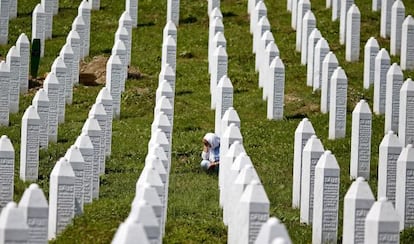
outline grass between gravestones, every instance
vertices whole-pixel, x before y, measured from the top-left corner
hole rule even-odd
[[[347,138],[333,141],[327,140],[328,130],[328,115],[319,114],[320,92],[312,93],[312,89],[306,86],[306,67],[300,65],[300,53],[295,52],[295,33],[290,26],[290,15],[286,10],[286,1],[266,2],[271,28],[286,68],[285,109],[285,120],[276,122],[266,120],[266,105],[257,84],[258,76],[254,71],[254,57],[252,53],[252,37],[249,33],[249,19],[247,13],[247,1],[235,0],[223,0],[221,4],[229,62],[229,75],[234,87],[234,106],[241,117],[241,129],[246,150],[253,162],[269,197],[271,215],[280,218],[286,225],[294,243],[311,243],[312,227],[299,224],[299,211],[291,209],[293,150],[294,131],[302,117],[309,117],[325,148],[331,150],[336,157],[341,168],[339,230],[339,240],[341,239],[343,198],[350,184],[349,173],[351,113],[355,105],[363,96],[372,107],[373,89],[363,91],[363,47],[370,36],[377,37],[381,47],[389,48],[389,41],[379,38],[379,12],[372,13],[370,0],[356,1],[362,13],[360,63],[345,63],[345,47],[339,45],[339,22],[330,22],[331,10],[325,9],[323,1],[311,3],[319,30],[328,41],[331,49],[337,56],[349,79],[347,125]],[[210,103],[207,51],[208,30],[207,1],[181,0],[180,23],[178,30],[177,75],[173,140],[173,159],[170,177],[168,216],[164,243],[226,243],[227,231],[222,221],[218,200],[217,176],[203,173],[199,168],[201,139],[206,132],[214,130],[214,112],[209,109]],[[161,57],[162,30],[166,22],[166,1],[149,0],[140,2],[138,18],[139,27],[133,30],[132,68],[141,72],[140,79],[129,79],[122,100],[121,120],[113,123],[113,153],[107,164],[106,174],[101,178],[100,199],[85,207],[85,213],[74,221],[57,239],[55,243],[109,243],[119,225],[128,215],[135,192],[135,183],[142,170],[149,140]],[[80,86],[74,88],[74,102],[66,109],[66,122],[59,126],[58,143],[40,152],[40,170],[38,183],[48,196],[49,176],[54,164],[66,151],[80,133],[83,124],[101,86]],[[97,55],[110,56],[118,20],[124,8],[123,1],[102,0],[101,10],[92,12],[91,41],[90,61]],[[77,11],[79,1],[60,0],[60,13],[54,17],[53,30],[53,39],[46,41],[46,52],[39,71],[40,77],[48,72],[54,59],[63,45]],[[21,116],[35,94],[32,90],[29,94],[21,96],[20,113],[11,116],[10,127],[0,127],[0,133],[9,135],[16,151],[15,200],[19,201],[24,189],[30,184],[21,182],[18,178]],[[18,18],[10,22],[9,43],[14,43],[22,31],[31,36],[31,12],[37,3],[29,0],[19,0]],[[370,186],[376,196],[378,147],[383,135],[384,117],[373,115],[373,126]],[[414,242],[414,229],[403,232],[401,243],[410,243]],[[414,3],[405,1],[406,13],[413,13]],[[0,47],[0,52],[3,58],[11,45]],[[414,72],[404,72],[405,78],[414,76]],[[399,58],[392,57],[392,62],[398,62]]]

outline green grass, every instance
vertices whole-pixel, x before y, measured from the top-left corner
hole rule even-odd
[[[351,113],[355,104],[363,97],[372,105],[373,90],[363,90],[363,47],[370,36],[376,36],[382,47],[389,48],[389,41],[379,38],[379,13],[372,13],[370,0],[355,0],[362,13],[361,50],[360,63],[348,63],[344,61],[344,46],[339,45],[339,23],[330,21],[331,11],[324,8],[324,1],[312,1],[312,8],[316,16],[318,27],[337,56],[349,79],[347,126],[347,138],[333,141],[327,139],[328,129],[328,115],[319,114],[320,94],[306,87],[306,67],[300,65],[300,54],[295,52],[295,33],[290,26],[290,15],[286,10],[286,1],[266,1],[269,20],[286,69],[286,96],[285,117],[284,121],[267,121],[266,116],[266,103],[262,101],[261,90],[257,88],[258,76],[254,71],[254,57],[251,51],[252,37],[249,33],[249,23],[246,0],[223,0],[221,4],[229,61],[228,74],[234,86],[234,106],[239,113],[245,149],[252,160],[269,197],[271,216],[276,216],[284,222],[294,243],[311,243],[312,227],[299,224],[299,211],[291,208],[293,149],[294,131],[303,116],[309,117],[324,146],[335,154],[341,168],[339,231],[338,242],[342,234],[342,200],[350,184],[349,175]],[[217,176],[203,173],[199,168],[201,139],[206,132],[214,130],[214,112],[209,109],[210,99],[207,54],[208,28],[207,1],[181,0],[181,24],[178,29],[177,74],[171,174],[170,178],[168,216],[164,243],[226,243],[227,231],[223,224],[218,201]],[[106,174],[101,178],[100,199],[85,207],[85,213],[74,221],[57,239],[55,243],[109,243],[120,223],[127,217],[135,191],[135,184],[143,167],[149,139],[161,57],[162,31],[166,21],[166,1],[144,0],[139,3],[139,27],[133,31],[132,67],[139,69],[143,75],[140,80],[128,80],[127,87],[122,99],[121,119],[113,123],[113,145],[112,156],[107,162]],[[67,107],[66,122],[59,127],[59,141],[40,153],[40,174],[38,183],[48,195],[49,175],[55,163],[76,139],[101,86],[95,87],[78,86],[75,90],[73,105]],[[108,56],[112,47],[119,16],[124,8],[123,0],[101,0],[101,11],[92,12],[91,57],[102,54]],[[60,0],[60,13],[54,19],[53,40],[47,40],[45,58],[41,60],[40,75],[48,72],[54,59],[63,45],[77,11],[78,1]],[[20,113],[11,116],[10,127],[0,127],[0,133],[10,136],[16,150],[15,200],[19,201],[24,189],[30,184],[21,182],[18,178],[21,116],[33,97],[34,92],[22,96]],[[31,13],[37,1],[20,0],[18,8],[19,17],[10,23],[9,43],[14,43],[22,31],[31,36]],[[378,147],[383,135],[383,116],[373,116],[372,156],[370,185],[376,196]],[[402,243],[413,243],[414,229],[403,232]],[[413,13],[414,2],[405,1],[406,13]],[[11,45],[0,46],[0,54],[4,57]],[[413,77],[413,72],[406,72],[404,77]],[[393,57],[393,61],[398,62],[398,58]]]

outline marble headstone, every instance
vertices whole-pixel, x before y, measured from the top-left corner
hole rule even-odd
[[[78,148],[81,153],[82,157],[84,161],[84,167],[83,190],[83,202],[84,204],[89,203],[91,203],[93,199],[93,174],[94,152],[94,148],[91,140],[89,136],[85,133],[81,133],[81,135],[77,137],[77,138],[74,145]]]
[[[401,61],[401,66],[402,70],[414,70],[414,20],[413,18],[410,14],[404,21],[402,27],[401,53],[400,57]]]
[[[325,113],[324,114],[329,112],[330,104],[330,95],[331,79],[332,75],[339,65],[336,55],[332,52],[329,52],[324,59],[322,65],[322,69],[321,90],[321,102],[320,107],[321,113]]]
[[[374,37],[370,37],[367,42],[364,48],[364,68],[363,85],[364,89],[369,89],[370,85],[374,84],[375,76],[375,59],[379,51],[379,45],[377,41]]]
[[[75,175],[75,205],[74,212],[75,210],[75,215],[80,215],[83,213],[84,203],[84,182],[85,172],[84,170],[85,166],[85,162],[83,158],[82,154],[78,147],[74,145],[72,145],[66,152],[65,156],[64,156],[71,166]]]
[[[0,243],[28,243],[29,235],[29,229],[26,223],[22,209],[17,206],[15,202],[9,202],[2,210],[0,216]]]
[[[30,47],[30,43],[27,36],[23,33],[22,32],[16,42],[16,48],[18,49],[20,56],[20,65],[19,76],[20,84],[19,89],[20,87],[20,93],[26,93],[28,89],[29,81],[28,83],[29,71],[29,67]]]
[[[385,119],[384,132],[386,133],[391,130],[398,133],[399,109],[400,103],[399,105],[400,99],[400,90],[403,83],[403,74],[399,64],[393,63],[387,73],[386,88],[386,100],[385,115]]]
[[[282,61],[278,56],[272,62],[270,66],[269,75],[268,79],[269,79],[270,84],[265,88],[269,89],[268,93],[267,110],[267,119],[272,120],[283,120],[284,102],[284,98],[285,76],[285,67]]]
[[[414,83],[409,77],[403,84],[400,91],[400,98],[399,121],[399,126],[398,133],[400,141],[404,148],[407,144],[414,144],[414,117],[413,119],[414,113]]]
[[[49,73],[46,78],[44,84],[44,89],[46,92],[49,99],[49,103],[48,132],[48,138],[50,142],[57,142],[58,128],[58,113],[59,91],[59,83],[54,73]]]
[[[32,105],[34,106],[38,114],[40,119],[39,138],[39,144],[40,148],[47,148],[49,140],[48,141],[49,119],[49,99],[45,90],[42,88],[37,91],[32,101]]]
[[[400,55],[401,49],[402,26],[402,25],[405,18],[405,7],[402,1],[400,0],[395,0],[392,6],[391,12],[390,41],[390,54],[393,55]]]
[[[0,181],[0,208],[5,207],[8,202],[13,201],[14,191],[14,180],[15,158],[15,152],[12,144],[9,138],[4,134],[0,139],[0,169],[1,167],[0,176],[1,174]]]
[[[19,89],[20,83],[19,71],[20,69],[20,57],[19,50],[14,46],[12,46],[9,50],[6,57],[7,63],[10,69],[10,74],[9,93],[9,97],[10,101],[9,105],[10,113],[17,113],[19,110],[19,101],[20,87]]]
[[[346,134],[346,125],[347,103],[347,96],[348,80],[344,70],[339,66],[334,72],[331,78],[330,97],[329,122],[329,134],[328,139],[332,140],[340,138],[344,138]]]
[[[346,61],[350,62],[354,62],[359,61],[360,47],[360,40],[361,18],[361,14],[358,7],[354,4],[349,8],[348,14],[347,12],[346,36],[345,41],[346,39]]]

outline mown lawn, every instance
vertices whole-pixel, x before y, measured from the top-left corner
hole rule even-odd
[[[362,13],[361,50],[361,63],[345,63],[345,47],[339,45],[339,22],[330,22],[331,11],[324,8],[325,1],[313,1],[312,9],[317,17],[317,26],[337,56],[349,79],[347,127],[347,138],[333,141],[328,140],[328,115],[319,114],[320,94],[306,87],[306,67],[300,65],[300,54],[295,52],[295,33],[290,26],[290,14],[286,10],[286,1],[266,0],[269,20],[286,69],[285,119],[281,121],[267,121],[266,116],[266,105],[257,84],[258,76],[254,71],[254,57],[251,52],[252,38],[249,33],[249,19],[247,13],[247,0],[222,0],[221,6],[229,57],[229,75],[234,87],[234,105],[240,116],[245,149],[252,160],[265,188],[271,203],[271,215],[280,218],[286,225],[294,243],[311,243],[311,227],[299,224],[299,211],[291,208],[293,151],[294,131],[303,117],[309,117],[325,148],[334,153],[341,167],[339,230],[338,242],[342,239],[342,200],[350,184],[349,173],[351,115],[354,105],[363,97],[372,105],[373,89],[367,90],[362,89],[363,65],[363,47],[370,36],[378,37],[381,47],[389,48],[389,41],[379,38],[379,13],[371,13],[371,0],[355,0]],[[227,239],[226,228],[222,223],[218,199],[217,176],[203,173],[199,167],[202,134],[214,130],[214,112],[209,109],[210,102],[207,51],[208,29],[207,0],[181,0],[180,23],[178,30],[177,72],[173,144],[173,163],[170,178],[168,216],[164,243],[225,243]],[[139,27],[133,31],[132,67],[139,70],[142,75],[139,80],[129,79],[122,100],[121,119],[113,124],[113,145],[112,156],[107,162],[106,174],[101,179],[100,199],[87,206],[83,215],[74,219],[73,225],[69,226],[55,242],[60,243],[109,243],[119,225],[128,215],[135,190],[135,184],[143,167],[149,139],[161,58],[162,30],[166,21],[166,1],[152,0],[139,1]],[[75,89],[73,105],[67,107],[66,122],[59,127],[59,140],[57,144],[51,144],[49,149],[41,152],[39,184],[48,195],[49,175],[55,162],[63,155],[78,135],[98,92],[102,86],[89,87],[81,85]],[[109,56],[119,18],[124,8],[123,0],[101,0],[101,11],[92,12],[91,57],[99,55]],[[63,45],[77,11],[78,1],[60,0],[60,13],[54,18],[53,39],[46,42],[46,56],[41,62],[40,75],[47,73],[54,59]],[[22,31],[31,36],[31,12],[38,1],[19,0],[19,18],[11,21],[9,43],[14,43]],[[18,176],[19,160],[20,122],[22,114],[34,95],[34,91],[22,97],[20,113],[12,116],[10,127],[0,127],[0,133],[10,136],[16,150],[16,176]],[[384,116],[373,116],[372,156],[370,185],[376,196],[378,147],[383,136]],[[15,178],[15,200],[19,201],[22,193],[29,184]],[[414,243],[414,229],[403,233],[402,243]],[[414,13],[414,2],[405,1],[406,13]],[[10,45],[0,47],[1,57],[5,57]],[[413,77],[414,73],[405,72],[405,77]],[[393,57],[393,61],[398,62],[398,58]]]

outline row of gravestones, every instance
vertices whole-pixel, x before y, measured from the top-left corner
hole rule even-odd
[[[120,117],[120,105],[121,87],[125,84],[128,61],[127,57],[131,56],[132,30],[133,23],[127,10],[121,16],[111,57],[108,61],[107,68],[106,86],[99,93],[79,136],[74,144],[69,148],[64,157],[57,162],[50,175],[49,206],[46,199],[40,189],[35,185],[26,190],[31,197],[23,197],[17,208],[15,203],[7,204],[0,216],[0,229],[2,241],[13,241],[46,243],[48,239],[53,239],[69,224],[74,216],[83,213],[83,205],[99,197],[99,176],[105,173],[105,158],[111,154],[112,127],[112,119]],[[60,94],[61,89],[59,82],[65,84],[69,83],[71,87],[75,84],[75,74],[74,69],[65,67],[65,55],[69,49],[72,54],[71,45],[75,44],[73,50],[81,50],[84,35],[79,35],[76,27],[81,26],[84,34],[88,30],[85,24],[85,15],[79,14],[74,23],[78,21],[83,25],[76,25],[68,35],[67,42],[60,53],[63,58],[58,57],[52,67],[52,71],[45,80],[44,87],[37,92],[33,100],[33,105],[28,108],[22,118],[22,129],[20,179],[25,180],[37,181],[38,167],[38,155],[39,145],[47,147],[48,140],[57,142],[57,122],[60,114],[58,112],[60,98],[65,98],[65,90]],[[14,149],[7,137],[3,135],[0,145],[5,150],[0,150],[1,155],[5,160],[1,167],[7,169],[2,176],[2,189],[8,190],[3,192],[1,201],[2,205],[12,200],[13,196]],[[49,122],[54,118],[55,126]],[[25,205],[28,210],[23,214]],[[13,232],[16,226],[19,231]],[[90,10],[88,14],[90,24]],[[33,213],[33,209],[40,210]],[[87,2],[83,1],[81,6]]]
[[[226,40],[224,34],[223,18],[220,8],[220,1],[208,1],[209,25],[209,37],[208,54],[210,78],[211,108],[215,110],[215,134],[220,137],[220,160],[219,181],[220,197],[219,203],[223,210],[223,222],[228,228],[228,243],[291,243],[290,238],[284,225],[277,218],[269,218],[270,203],[263,186],[251,160],[244,149],[242,136],[240,130],[240,119],[236,111],[233,107],[233,86],[227,75],[228,56],[226,50]],[[264,78],[265,82],[269,84],[269,93],[271,89],[276,92],[280,91],[278,85],[282,82],[281,98],[283,102],[283,88],[284,78],[280,79],[279,73],[284,77],[284,71],[275,70],[268,60],[268,68],[273,69],[273,73]],[[276,111],[280,106],[279,101],[270,104],[271,110],[269,120],[279,116]],[[269,96],[274,97],[281,97],[270,92]],[[249,6],[253,3],[249,2]]]
[[[117,244],[148,243],[162,243],[163,236],[165,235],[165,226],[167,218],[169,175],[171,167],[172,132],[173,126],[176,71],[177,33],[176,22],[178,25],[179,15],[179,1],[168,1],[167,16],[167,23],[164,28],[163,35],[161,66],[159,77],[158,87],[156,91],[156,101],[154,111],[154,118],[151,128],[151,138],[148,144],[148,153],[145,159],[145,165],[136,183],[136,192],[131,207],[130,213],[124,222],[120,224],[113,238],[112,243]]]

